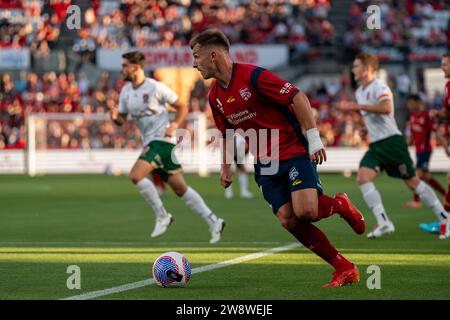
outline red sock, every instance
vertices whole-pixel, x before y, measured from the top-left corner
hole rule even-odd
[[[430,186],[438,192],[443,195],[445,195],[446,191],[442,185],[435,179],[432,177],[427,181]]]
[[[330,216],[337,212],[341,212],[341,202],[338,200],[325,195],[322,195],[318,197],[318,215],[316,220],[314,221],[318,221],[322,219]]]
[[[420,202],[420,197],[415,193],[414,192],[413,201],[416,202]]]
[[[323,259],[330,264],[336,269],[343,267],[352,266],[352,264],[341,255],[338,252],[335,248],[329,241],[325,234],[319,229],[309,222],[300,222],[295,228],[289,231],[307,248],[308,248]]]
[[[331,263],[336,270],[341,268],[346,269],[352,268],[353,266],[353,264],[349,261],[340,253],[339,253],[333,258]]]

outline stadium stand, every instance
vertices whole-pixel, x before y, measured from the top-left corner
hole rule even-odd
[[[72,50],[80,55],[80,61],[95,65],[95,53],[96,48],[171,47],[186,45],[192,34],[213,26],[225,31],[233,43],[254,44],[284,43],[289,47],[291,62],[301,72],[323,68],[330,62],[326,55],[331,52],[336,62],[350,58],[364,46],[375,48],[391,47],[407,53],[415,44],[425,47],[446,46],[450,44],[449,22],[450,14],[449,5],[442,1],[387,0],[383,1],[342,1],[338,4],[330,0],[250,1],[154,1],[120,0],[102,1],[78,1],[84,14],[82,29],[75,33],[68,33],[63,24],[70,0],[37,1],[0,0],[0,47],[7,48],[29,47],[32,58],[30,71],[0,71],[0,149],[25,148],[24,116],[30,112],[82,112],[86,114],[107,112],[108,106],[117,105],[118,91],[124,83],[114,74],[99,70],[99,82],[80,68],[50,71],[45,65],[49,55],[63,50],[66,60]],[[343,114],[334,108],[334,103],[342,99],[353,100],[352,82],[349,71],[335,68],[340,80],[332,84],[323,82],[305,89],[317,113],[318,127],[327,146],[360,146],[368,144],[366,134],[360,114]],[[133,148],[140,143],[137,129],[120,131],[109,124],[78,130],[59,124],[51,127],[48,143],[48,148],[95,148],[100,147]],[[190,112],[205,112],[211,120],[207,99],[208,85],[198,80],[192,87],[188,100]],[[365,28],[366,8],[372,4],[380,5],[382,13],[383,33]],[[410,75],[403,72],[388,76],[388,80],[399,97],[405,96],[411,85]],[[421,86],[419,90],[430,108],[439,107],[441,95],[426,91]],[[292,58],[299,55],[315,63],[303,64]],[[325,52],[325,61],[319,59]]]

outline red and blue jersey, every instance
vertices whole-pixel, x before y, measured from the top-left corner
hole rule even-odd
[[[269,134],[266,148],[258,149],[255,155],[257,159],[264,157],[272,158],[270,138],[270,130],[279,129],[279,144],[272,145],[279,148],[278,160],[285,160],[300,155],[307,154],[307,144],[292,108],[292,99],[299,91],[296,87],[280,78],[270,71],[253,65],[233,63],[232,76],[227,88],[222,87],[216,79],[209,93],[209,99],[213,116],[217,127],[224,136],[227,129],[241,129],[245,131],[252,129],[256,130],[259,144],[259,129],[267,129]]]
[[[416,149],[416,153],[430,152],[432,151],[431,140],[431,133],[436,130],[436,124],[434,120],[430,116],[428,111],[424,110],[417,112],[412,112],[410,118],[410,128]]]

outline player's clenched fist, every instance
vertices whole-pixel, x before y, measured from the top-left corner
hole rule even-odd
[[[230,166],[222,166],[220,178],[220,183],[222,187],[226,188],[230,186],[232,182],[232,176],[233,174]]]

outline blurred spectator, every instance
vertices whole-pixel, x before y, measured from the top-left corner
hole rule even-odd
[[[56,45],[56,42],[59,37],[59,31],[61,24],[65,18],[67,8],[71,2],[70,0],[55,0],[45,1],[31,0],[27,1],[5,0],[0,0],[0,39],[0,47],[22,47],[27,46],[34,52],[38,52],[42,55],[47,54],[49,49]]]
[[[445,0],[423,1],[425,0],[371,0],[369,1],[355,1],[350,7],[348,12],[349,18],[347,25],[347,30],[343,36],[347,57],[352,57],[360,50],[361,44],[370,45],[376,47],[400,47],[416,45],[429,46],[442,46],[449,45],[448,38],[448,14],[445,19],[440,13],[444,10],[450,10],[449,2]],[[381,30],[377,29],[370,30],[366,27],[367,15],[366,10],[369,5],[376,5],[380,7],[381,13]]]
[[[231,1],[190,1],[123,0],[121,1],[101,2],[99,14],[86,13],[85,19],[86,27],[79,31],[79,37],[74,44],[73,49],[78,52],[86,53],[94,51],[96,47],[115,48],[142,47],[163,47],[187,45],[192,35],[211,27],[219,28],[229,37],[232,43],[245,43],[249,44],[260,43],[285,43],[295,52],[306,54],[311,46],[331,45],[334,34],[334,29],[327,17],[331,6],[329,0],[317,0],[313,1],[301,0],[280,1],[258,0],[253,2],[241,0]]]

